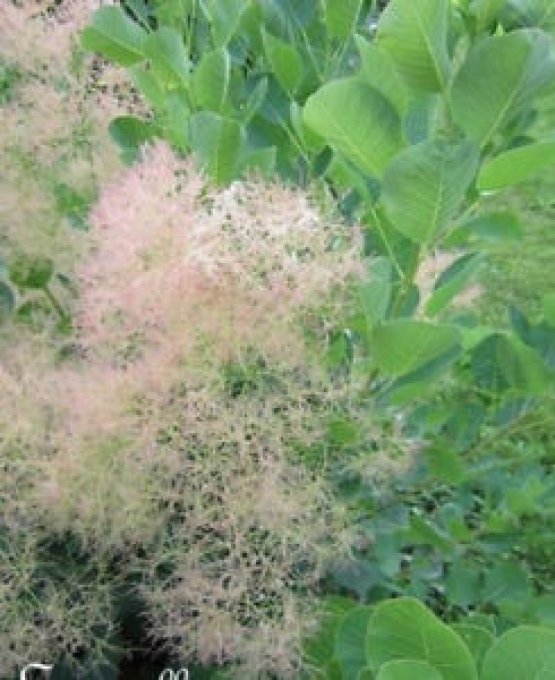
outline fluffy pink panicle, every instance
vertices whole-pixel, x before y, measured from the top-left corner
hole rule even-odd
[[[216,194],[190,162],[181,160],[163,143],[145,150],[143,161],[105,189],[91,219],[96,244],[80,273],[83,291],[82,335],[89,348],[118,350],[149,346],[162,346],[170,339],[185,348],[210,339],[217,352],[240,345],[256,345],[262,352],[275,350],[275,332],[278,326],[282,329],[278,336],[305,306],[318,304],[332,292],[335,284],[345,283],[351,274],[358,272],[357,241],[342,228],[325,223],[312,207],[306,195],[278,184],[239,182]],[[347,244],[340,249],[332,249],[331,244],[339,234]]]

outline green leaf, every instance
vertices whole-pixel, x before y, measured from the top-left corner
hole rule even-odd
[[[370,86],[379,91],[385,98],[389,100],[400,115],[405,113],[408,103],[408,92],[403,80],[396,68],[395,63],[390,55],[386,50],[379,47],[373,42],[369,41],[357,34],[355,40],[361,61],[359,77]]]
[[[272,70],[277,80],[283,89],[288,92],[294,92],[300,83],[303,75],[303,67],[301,59],[296,49],[291,45],[265,31],[263,34],[264,50]]]
[[[242,14],[248,8],[249,3],[244,0],[203,0],[201,6],[210,24],[215,48],[218,49],[227,46],[238,27]]]
[[[249,94],[245,106],[240,112],[241,120],[245,125],[249,124],[256,113],[264,101],[268,90],[268,79],[265,77],[258,81]]]
[[[449,0],[391,0],[381,16],[378,26],[376,40],[378,44],[390,53],[399,71],[410,88],[417,91],[436,92],[445,90],[450,70],[450,65],[447,47]]]
[[[205,169],[217,184],[226,184],[237,178],[246,137],[244,128],[235,121],[211,112],[201,112],[192,116],[190,120],[190,138],[192,150],[197,153]]]
[[[374,676],[373,670],[367,667],[360,670],[357,677],[357,680],[374,680]]]
[[[440,276],[434,287],[434,291],[430,297],[426,305],[426,313],[430,316],[434,316],[440,313],[452,301],[454,297],[461,293],[464,288],[480,268],[483,262],[483,258],[482,254],[472,253],[467,253],[451,264]]]
[[[492,333],[482,340],[474,349],[471,361],[471,368],[478,386],[495,391],[503,391],[512,389],[523,394],[540,394],[549,385],[549,378],[542,360],[536,351],[513,336],[500,333]]]
[[[324,86],[308,99],[304,109],[304,120],[307,125],[324,138],[330,144],[365,171],[375,175],[380,176],[388,163],[403,145],[400,117],[388,100],[378,91],[354,78],[346,78],[331,82]]]
[[[403,597],[394,600],[386,601],[377,605],[370,620],[366,647],[369,665],[375,669],[390,661],[403,660],[424,661],[434,668],[442,677],[451,680],[477,680],[476,666],[468,649],[456,633],[448,626],[444,624],[417,599]]]
[[[165,95],[165,110],[163,118],[164,126],[164,136],[178,149],[184,152],[189,151],[189,122],[191,113],[187,93],[184,89],[176,89],[169,92]]]
[[[151,123],[132,116],[122,116],[113,119],[109,126],[109,133],[113,140],[117,143],[120,148],[123,161],[128,164],[132,163],[137,159],[141,146],[155,137],[159,131],[157,127]]]
[[[555,164],[555,142],[540,142],[509,150],[499,155],[483,165],[478,177],[477,186],[481,191],[491,191],[514,185],[527,180]]]
[[[528,108],[534,97],[553,81],[555,74],[555,62],[551,55],[551,41],[548,35],[536,29],[523,29],[499,36],[488,37],[475,45],[454,80],[451,96],[453,119],[467,135],[483,148],[495,133]]]
[[[443,680],[444,677],[435,668],[425,661],[405,660],[395,660],[384,664],[380,669],[378,674],[375,680]]]
[[[450,144],[442,142],[426,141],[408,148],[398,154],[386,169],[383,180],[382,201],[388,218],[399,231],[412,240],[420,244],[427,244],[449,224],[450,220],[454,217],[477,170],[479,157],[476,147],[472,143]]]
[[[446,595],[450,603],[462,607],[468,607],[480,600],[481,594],[481,571],[474,563],[464,560],[458,560],[450,567],[449,572],[445,581],[445,589]]]
[[[162,26],[155,31],[150,33],[144,42],[144,52],[151,62],[151,66],[154,73],[158,78],[163,86],[171,88],[182,86],[186,86],[189,78],[190,65],[186,53],[182,37],[176,29],[166,26]]]
[[[510,630],[503,635],[494,643],[485,656],[483,667],[482,680],[553,680],[555,676],[555,631],[551,629],[528,626],[521,626]]]
[[[269,179],[274,175],[275,171],[277,156],[277,150],[275,146],[271,146],[258,149],[252,150],[245,154],[241,160],[241,164],[240,169],[241,173],[245,173],[252,172],[261,176]]]
[[[362,0],[324,0],[324,13],[326,26],[330,37],[343,41],[347,39],[355,29],[362,4]]]
[[[485,243],[507,243],[519,241],[522,237],[523,231],[517,215],[507,211],[498,211],[479,215],[466,221],[457,228],[446,240],[446,245],[458,245],[467,241],[479,241]]]
[[[155,76],[141,64],[130,68],[129,70],[134,84],[140,92],[152,106],[155,111],[163,111],[166,101],[166,93]]]
[[[460,456],[453,450],[446,446],[438,445],[427,448],[425,454],[430,473],[433,478],[445,483],[454,485],[462,481],[465,477],[465,468]]]
[[[481,599],[486,602],[491,602],[498,605],[508,601],[516,600],[520,601],[528,599],[532,593],[529,572],[516,561],[498,562],[486,575]]]
[[[196,101],[197,106],[202,109],[220,112],[228,94],[229,83],[230,79],[230,60],[228,52],[224,47],[218,50],[204,53],[201,58],[194,73],[193,80],[193,84]]]
[[[372,261],[369,266],[369,271],[370,281],[359,286],[358,291],[359,301],[369,323],[373,325],[384,320],[388,311],[391,299],[392,289],[391,279],[392,275],[392,270],[391,265],[388,259],[384,257],[379,257]]]
[[[11,288],[4,282],[0,280],[0,324],[4,323],[11,315],[15,306],[15,297]]]
[[[343,680],[357,680],[358,673],[366,666],[366,655],[365,644],[369,619],[371,614],[371,608],[362,606],[350,611],[342,621],[336,633],[334,649],[334,656],[340,664]]]
[[[32,256],[21,254],[14,257],[9,264],[8,269],[8,274],[12,283],[19,288],[24,289],[44,289],[49,283],[52,278],[54,270],[54,266],[51,259],[41,256]]]
[[[318,631],[303,641],[303,660],[310,668],[322,670],[333,658],[335,634],[338,627],[346,614],[357,605],[352,599],[336,596],[329,596],[324,600],[320,614]]]
[[[120,7],[114,6],[100,7],[93,15],[91,24],[84,30],[81,40],[83,47],[88,50],[99,53],[103,56],[123,66],[130,66],[144,59],[143,45],[147,34],[138,24],[127,17]]]
[[[456,623],[451,626],[465,643],[473,656],[478,672],[482,668],[483,660],[486,653],[493,643],[495,639],[491,632],[481,627],[464,623]]]
[[[459,335],[456,327],[408,319],[399,319],[376,326],[372,335],[372,348],[374,360],[381,370],[390,375],[399,376],[415,370],[459,345]]]

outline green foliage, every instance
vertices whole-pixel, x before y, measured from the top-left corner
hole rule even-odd
[[[468,622],[450,626],[442,622],[415,598],[403,597],[370,607],[358,607],[342,613],[338,611],[315,636],[306,642],[307,650],[322,644],[327,653],[305,657],[311,668],[312,677],[335,677],[347,680],[366,677],[384,680],[432,680],[436,678],[446,680],[492,680],[504,677],[522,680],[537,672],[547,679],[555,676],[555,631],[547,628],[527,626],[513,628],[499,636],[495,636],[485,626]],[[335,637],[330,637],[330,626],[335,629]]]

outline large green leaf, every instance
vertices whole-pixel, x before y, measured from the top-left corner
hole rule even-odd
[[[555,30],[555,5],[552,0],[508,0],[508,5],[506,14],[511,24],[516,23],[522,26],[528,26],[541,28],[545,30],[551,31]]]
[[[21,253],[17,255],[9,262],[8,271],[10,281],[16,286],[21,289],[45,289],[51,281],[54,271],[54,265],[51,259],[43,256],[34,256]]]
[[[475,661],[478,671],[482,666],[484,656],[493,643],[495,638],[490,631],[482,627],[465,623],[458,623],[452,625],[453,630],[458,634],[468,647]]]
[[[555,164],[555,142],[546,141],[527,145],[506,151],[485,164],[479,173],[477,185],[480,190],[487,191],[499,189],[525,181],[540,172]]]
[[[308,99],[304,109],[304,120],[307,126],[326,139],[329,144],[365,171],[375,175],[380,176],[388,163],[403,145],[400,117],[388,100],[378,91],[355,78],[346,78],[331,82],[323,87]]]
[[[120,7],[114,6],[106,6],[98,9],[93,15],[91,24],[85,29],[82,35],[82,44],[86,49],[99,53],[123,66],[129,66],[144,60],[143,44],[147,34],[139,25],[126,16]]]
[[[341,667],[343,680],[357,680],[358,673],[366,666],[366,655],[365,644],[369,619],[371,614],[371,608],[362,606],[350,611],[343,620],[336,633],[334,650],[334,655]]]
[[[482,680],[555,680],[555,630],[529,626],[521,626],[508,631],[497,640],[485,655],[483,667]]]
[[[356,35],[355,40],[361,61],[360,76],[367,84],[379,91],[385,98],[389,100],[401,116],[406,111],[408,100],[408,94],[407,89],[389,53],[385,50],[378,47],[375,42],[371,42],[361,36]]]
[[[301,58],[294,46],[291,45],[267,32],[263,32],[263,37],[265,53],[274,74],[280,85],[288,92],[293,92],[301,82],[303,72],[303,68]]]
[[[324,0],[324,9],[326,26],[330,36],[339,40],[343,40],[347,39],[354,29],[356,25],[357,20],[362,4],[362,0]]]
[[[201,58],[196,68],[193,79],[194,91],[197,105],[200,109],[220,112],[227,97],[230,78],[230,57],[225,47],[221,49],[204,53]]]
[[[167,87],[183,86],[187,84],[189,76],[190,67],[182,37],[176,29],[167,26],[163,26],[150,34],[144,42],[144,50],[151,63],[151,67],[154,73],[163,85]]]
[[[385,48],[391,55],[409,86],[414,90],[433,92],[445,90],[449,75],[450,65],[447,47],[449,0],[391,0],[380,19],[377,31],[377,44]]]
[[[218,49],[227,46],[238,27],[242,14],[248,8],[249,3],[244,0],[204,0],[200,4],[210,24],[215,48]]]
[[[531,100],[553,80],[555,75],[555,62],[551,55],[551,41],[548,35],[539,30],[523,29],[499,36],[489,37],[477,43],[456,76],[452,90],[452,111],[455,122],[480,146],[485,146],[496,132],[529,107]]]
[[[407,660],[396,660],[385,663],[379,670],[376,680],[443,680],[444,676],[441,675],[435,668],[425,661]]]
[[[396,660],[408,660],[428,662],[445,680],[477,680],[477,673],[473,659],[468,649],[457,634],[448,626],[444,624],[418,600],[412,598],[404,597],[380,603],[375,609],[369,623],[366,649],[370,666],[376,669],[388,662]]]
[[[458,346],[459,336],[455,327],[447,325],[441,325],[410,319],[399,319],[377,325],[371,336],[371,347],[375,362],[381,370],[390,375],[399,376],[410,372],[445,354]]]
[[[201,112],[192,116],[190,120],[190,138],[192,150],[197,153],[206,170],[217,184],[226,184],[237,177],[246,136],[243,127],[235,121],[211,112]]]
[[[442,142],[426,141],[408,148],[400,153],[390,164],[384,174],[382,196],[383,205],[389,219],[398,230],[413,241],[422,244],[428,243],[447,226],[450,220],[454,217],[477,170],[479,157],[477,149],[470,143],[450,144]]]

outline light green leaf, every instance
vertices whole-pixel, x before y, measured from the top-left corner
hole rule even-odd
[[[252,150],[245,154],[241,162],[241,173],[253,172],[266,178],[271,178],[275,171],[277,156],[277,150],[275,146],[271,146],[258,149]]]
[[[403,151],[390,163],[384,174],[382,194],[382,201],[387,215],[396,229],[415,242],[422,244],[427,244],[448,225],[450,220],[454,217],[476,173],[479,156],[477,150],[472,143],[451,144],[440,142],[427,141],[410,147]]]
[[[481,571],[475,564],[464,559],[460,559],[453,563],[445,580],[445,592],[449,602],[460,607],[468,607],[480,600],[481,580]]]
[[[441,675],[435,668],[425,661],[405,660],[395,660],[384,664],[380,669],[378,674],[375,680],[443,680],[444,676]]]
[[[134,85],[152,106],[154,110],[158,112],[164,109],[166,102],[166,94],[164,90],[157,79],[150,70],[146,70],[142,64],[133,66],[129,69]]]
[[[210,24],[215,48],[218,49],[227,46],[238,27],[242,14],[248,8],[249,3],[244,0],[202,0],[200,4]]]
[[[283,89],[288,92],[294,92],[301,81],[303,72],[303,68],[301,59],[295,47],[276,37],[265,31],[263,34],[264,50],[273,72],[276,78]]]
[[[405,113],[408,103],[408,92],[391,56],[386,50],[377,46],[375,42],[371,42],[359,35],[355,35],[355,40],[361,61],[360,78],[369,85],[380,92],[385,98],[389,100],[400,115]]]
[[[456,633],[448,626],[444,624],[418,600],[406,597],[386,601],[376,606],[370,620],[366,647],[369,665],[376,669],[388,662],[396,660],[409,660],[426,662],[439,673],[440,677],[452,680],[477,680],[477,673],[473,659],[467,647]]]
[[[383,321],[385,317],[390,304],[392,291],[391,278],[392,272],[390,262],[384,257],[380,257],[372,261],[369,266],[369,271],[370,281],[359,286],[358,292],[360,302],[368,322],[372,325]]]
[[[484,164],[478,176],[477,187],[483,191],[490,191],[514,185],[527,180],[542,171],[555,164],[555,142],[538,142],[506,151]]]
[[[493,643],[495,639],[491,632],[481,627],[465,623],[457,623],[452,625],[453,630],[458,634],[468,647],[475,661],[478,671],[482,666],[484,656]]]
[[[125,163],[130,164],[137,159],[141,146],[155,137],[158,132],[157,127],[151,123],[132,116],[123,116],[114,118],[110,123],[109,128],[109,133],[112,138],[120,148],[122,159]]]
[[[144,49],[146,56],[150,59],[153,72],[159,79],[162,85],[166,87],[176,87],[186,85],[189,77],[190,67],[182,37],[177,30],[167,26],[163,26],[150,34],[144,43]]]
[[[345,78],[328,83],[309,98],[304,109],[304,120],[307,126],[326,139],[329,144],[368,173],[380,176],[390,160],[403,147],[403,142],[400,117],[391,104],[378,91],[354,78]]]
[[[521,626],[510,630],[500,637],[492,646],[485,655],[483,667],[482,680],[553,680],[555,676],[555,631],[551,629],[529,626]]]
[[[343,41],[349,37],[355,28],[363,0],[324,0],[324,8],[325,20],[328,33],[331,37]]]
[[[357,680],[358,673],[366,666],[366,655],[365,644],[371,611],[369,607],[360,606],[350,611],[342,621],[336,633],[334,649],[334,655],[341,667],[343,680]]]
[[[390,53],[406,83],[412,90],[431,92],[445,91],[449,76],[450,65],[447,47],[449,0],[391,0],[381,16],[378,26],[376,39],[378,46],[382,47]]]
[[[445,309],[455,296],[459,295],[472,278],[479,270],[483,262],[483,255],[474,253],[468,253],[457,259],[447,270],[442,273],[434,287],[434,290],[426,305],[426,313],[430,316],[435,316]]]
[[[477,43],[457,74],[452,89],[451,99],[454,120],[469,137],[482,147],[488,143],[496,132],[529,107],[535,96],[554,80],[555,72],[555,62],[551,55],[551,41],[548,35],[539,30],[523,29],[499,36],[489,37]]]
[[[455,245],[469,241],[477,241],[485,243],[498,243],[517,242],[522,238],[523,232],[521,225],[517,216],[513,213],[506,211],[500,211],[498,212],[486,213],[472,218],[466,221],[457,228],[447,239],[448,246]]]
[[[193,78],[193,86],[197,105],[200,109],[220,112],[227,97],[230,78],[230,58],[226,48],[204,53],[197,66]]]
[[[187,93],[184,89],[175,89],[166,94],[165,99],[165,115],[164,120],[165,126],[164,133],[168,140],[180,150],[186,152],[189,148],[189,120],[191,113]]]
[[[376,326],[371,337],[371,346],[375,362],[381,370],[390,375],[399,376],[415,370],[458,346],[459,335],[455,327],[446,325],[441,325],[409,319],[399,319]]]
[[[100,7],[93,15],[92,21],[82,34],[82,44],[84,48],[97,53],[123,66],[129,66],[144,60],[143,45],[147,33],[136,23],[126,16],[122,9],[116,6]]]
[[[190,139],[192,150],[197,153],[205,169],[217,184],[226,184],[237,177],[246,136],[244,128],[235,121],[211,112],[201,112],[192,116],[190,120]]]

